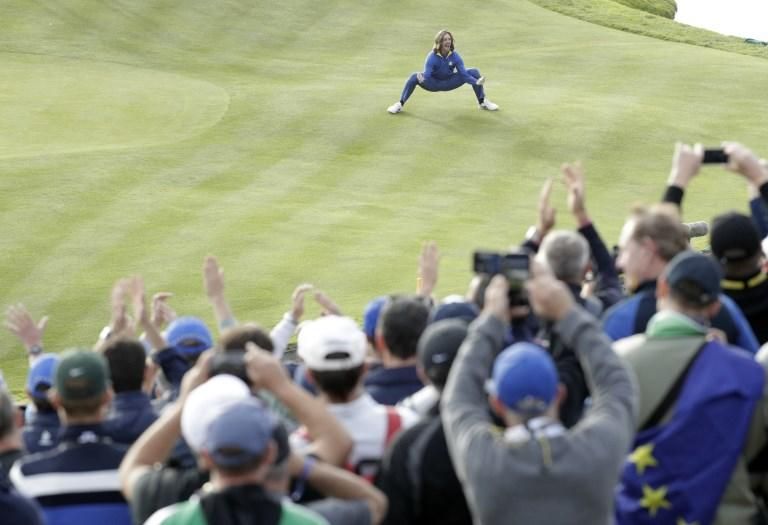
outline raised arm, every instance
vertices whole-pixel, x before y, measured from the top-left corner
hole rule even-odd
[[[475,85],[479,83],[482,85],[480,81],[469,74],[466,69],[462,57],[455,51],[452,56],[454,64],[462,78],[466,83],[471,85]]]
[[[245,359],[247,372],[253,388],[262,388],[269,391],[288,409],[299,422],[305,426],[312,442],[306,452],[334,465],[343,465],[351,452],[353,445],[351,438],[341,424],[327,409],[323,402],[313,397],[297,385],[290,381],[278,359],[268,352],[258,348],[254,343],[247,343]]]
[[[28,356],[28,363],[30,367],[43,351],[42,340],[43,336],[48,320],[47,316],[43,317],[36,323],[26,308],[22,303],[8,307],[6,314],[5,326],[11,333],[19,339],[25,348]]]
[[[238,324],[226,298],[223,271],[215,257],[210,255],[205,258],[203,270],[204,286],[208,299],[212,306],[217,323],[220,332]]]
[[[600,300],[604,308],[608,307],[617,302],[622,296],[621,285],[614,260],[599,234],[586,208],[584,171],[580,163],[562,164],[561,169],[563,179],[568,191],[567,204],[570,211],[577,223],[579,233],[587,240],[594,261],[596,265],[596,273],[598,278],[597,287],[594,292],[595,296]]]
[[[682,202],[684,193],[690,182],[699,172],[702,162],[704,151],[703,145],[697,143],[693,146],[677,142],[675,146],[673,157],[672,165],[665,192],[661,201],[682,207]]]

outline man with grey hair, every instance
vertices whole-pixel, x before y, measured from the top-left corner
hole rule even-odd
[[[576,232],[561,230],[549,232],[541,244],[535,260],[550,271],[556,279],[564,283],[568,288],[575,302],[597,318],[600,314],[601,308],[599,301],[586,299],[581,296],[581,286],[589,266],[590,249],[589,245],[582,235]],[[548,349],[555,362],[560,379],[566,389],[566,396],[560,406],[560,417],[565,427],[572,427],[582,416],[584,402],[590,393],[579,361],[572,348],[565,344],[553,329],[551,323],[544,323],[538,337],[548,343]]]

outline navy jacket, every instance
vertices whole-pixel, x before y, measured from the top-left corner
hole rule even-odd
[[[67,525],[75,523],[79,525],[132,525],[130,512],[121,492],[118,472],[126,447],[114,444],[106,435],[106,429],[101,425],[73,425],[62,429],[59,446],[53,450],[28,456],[18,461],[11,470],[10,479],[14,486],[25,496],[36,499],[43,509],[44,516],[48,525]]]
[[[370,371],[365,380],[364,386],[367,392],[379,403],[386,405],[395,405],[395,404],[421,389],[424,385],[418,375],[415,366],[404,366],[406,367],[388,368],[381,367]]]
[[[149,396],[141,391],[129,391],[116,394],[105,426],[108,434],[115,442],[127,444],[131,444],[157,419],[158,415],[151,403]]]

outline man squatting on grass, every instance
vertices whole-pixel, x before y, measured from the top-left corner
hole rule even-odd
[[[389,107],[387,111],[392,114],[401,112],[405,103],[414,91],[417,85],[426,90],[434,92],[454,90],[466,83],[471,85],[477,98],[480,109],[492,111],[498,110],[498,105],[485,98],[483,86],[485,79],[476,68],[466,69],[462,58],[454,49],[455,42],[451,33],[446,30],[441,30],[436,35],[433,49],[428,53],[425,63],[424,71],[412,74],[406,82],[399,101]]]

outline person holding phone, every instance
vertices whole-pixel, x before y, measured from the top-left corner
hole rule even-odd
[[[424,71],[412,74],[406,82],[399,101],[389,107],[387,111],[392,114],[396,114],[402,111],[404,105],[417,86],[430,92],[451,91],[465,84],[470,84],[474,90],[480,109],[491,111],[499,110],[499,106],[486,98],[483,87],[485,79],[476,68],[466,69],[462,58],[454,49],[455,41],[451,32],[447,30],[441,30],[436,35],[433,48],[428,54],[425,63]]]

